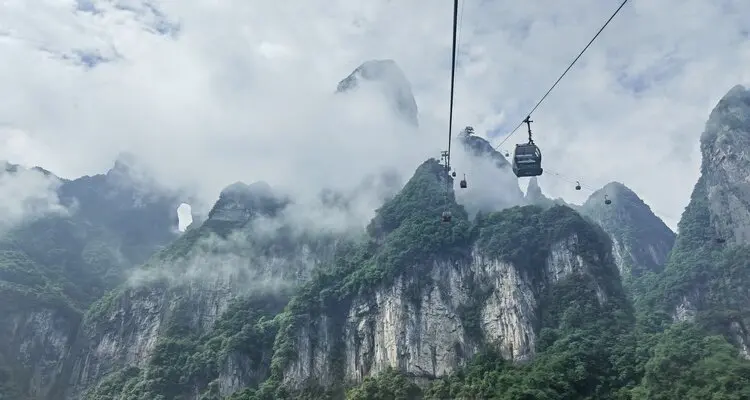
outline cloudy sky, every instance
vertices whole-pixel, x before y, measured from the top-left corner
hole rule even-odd
[[[319,185],[321,181],[353,182],[371,167],[393,164],[407,171],[444,146],[447,124],[452,1],[444,0],[308,0],[286,1],[228,0],[0,0],[0,158],[27,165],[40,165],[66,178],[107,171],[119,151],[130,150],[146,160],[160,178],[177,184],[198,184],[208,195],[234,181],[263,179],[286,184]],[[699,137],[712,106],[736,83],[750,83],[750,2],[743,0],[631,0],[533,116],[536,140],[544,152],[547,174],[539,180],[547,195],[581,203],[589,193],[574,191],[568,180],[577,180],[594,189],[616,179],[633,188],[672,228],[687,202],[700,167]],[[621,0],[531,0],[520,2],[493,0],[465,0],[461,6],[460,55],[456,97],[456,128],[471,125],[495,144],[514,128],[619,4]],[[420,113],[420,133],[414,134],[396,121],[388,121],[378,103],[364,98],[335,103],[323,101],[343,78],[366,59],[394,58],[411,82]],[[501,147],[508,150],[525,138],[520,131]]]

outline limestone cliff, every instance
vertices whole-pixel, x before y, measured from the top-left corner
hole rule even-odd
[[[393,367],[415,378],[433,379],[453,372],[482,349],[497,348],[506,359],[524,361],[533,358],[541,327],[549,322],[546,312],[556,300],[556,288],[574,281],[599,305],[624,304],[624,296],[611,252],[611,243],[603,231],[567,207],[559,206],[546,210],[533,206],[516,207],[469,222],[466,213],[454,203],[452,192],[446,205],[440,198],[444,169],[433,160],[422,165],[398,196],[382,207],[373,223],[373,242],[364,243],[325,275],[313,280],[290,304],[276,344],[276,378],[282,381],[284,387],[295,389],[312,386],[332,387],[344,382],[350,384],[360,382],[364,377]],[[443,224],[437,217],[444,206],[454,212],[453,224]]]
[[[701,173],[679,225],[679,233],[668,263],[657,284],[665,295],[650,299],[648,304],[656,304],[676,321],[695,321],[709,331],[724,334],[734,342],[746,357],[750,357],[750,296],[746,290],[750,285],[750,160],[747,153],[750,146],[750,91],[741,86],[735,86],[723,97],[711,113],[701,138],[702,161]]]

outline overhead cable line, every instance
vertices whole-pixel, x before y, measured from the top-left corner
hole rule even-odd
[[[450,170],[450,162],[452,135],[453,118],[454,110],[455,75],[456,65],[457,36],[458,24],[458,0],[454,0],[453,19],[452,42],[452,54],[451,73],[450,94],[449,117],[448,142],[446,167]]]
[[[448,141],[447,151],[444,151],[442,155],[445,162],[446,173],[450,173],[451,169],[450,163],[451,157],[452,132],[454,108],[455,77],[456,63],[457,42],[458,30],[458,0],[454,0],[453,15],[452,38],[451,71],[450,93],[449,114]],[[445,208],[442,214],[442,222],[450,222],[452,218],[450,210],[449,195],[451,187],[451,180],[450,176],[446,176],[445,201]]]
[[[597,192],[603,188],[598,189],[590,185],[559,173],[546,169],[545,172],[554,176],[559,179],[568,183],[575,184],[577,189],[580,187],[592,193]],[[664,212],[649,205],[644,202],[651,210],[655,214],[661,215],[661,216],[674,221],[678,223],[680,219],[669,213]]]
[[[575,58],[555,82],[530,111],[526,114],[527,118],[536,110],[563,78],[567,73],[575,64],[590,46],[625,5],[629,0],[624,0],[615,11],[587,44]],[[496,149],[508,140],[524,123],[525,119],[524,118],[497,146],[493,147]]]

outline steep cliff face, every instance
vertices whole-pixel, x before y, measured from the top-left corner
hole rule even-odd
[[[701,139],[702,159],[701,174],[680,222],[675,247],[665,270],[656,284],[665,296],[650,299],[650,304],[656,304],[676,321],[694,321],[710,332],[722,333],[732,340],[746,357],[750,357],[750,295],[747,290],[750,285],[750,250],[748,233],[750,228],[750,161],[746,153],[750,145],[750,91],[741,86],[736,86],[729,91],[712,111]]]
[[[13,193],[23,205],[21,218],[13,225],[4,226],[0,243],[0,296],[2,300],[0,351],[21,394],[43,399],[54,391],[70,347],[76,337],[83,312],[91,302],[123,281],[127,271],[176,237],[176,197],[159,191],[155,186],[147,189],[139,186],[140,181],[131,174],[124,160],[118,160],[114,168],[105,175],[68,180],[60,179],[42,168],[27,169],[7,164],[2,179],[7,184],[35,190],[27,195]]]
[[[399,195],[382,207],[371,225],[371,239],[339,259],[338,264],[313,279],[290,303],[276,343],[274,378],[293,391],[312,386],[332,387],[359,382],[365,377],[394,367],[413,377],[432,379],[453,372],[481,350],[494,347],[508,360],[525,361],[534,356],[542,328],[553,323],[560,289],[573,283],[601,310],[627,312],[622,289],[610,250],[611,244],[605,233],[569,208],[560,206],[545,210],[534,206],[518,207],[481,217],[472,224],[450,194],[446,203],[442,193],[446,176],[442,166],[432,159],[421,166]],[[441,223],[438,217],[446,206],[454,215],[452,224]]]
[[[181,396],[197,398],[206,391],[224,394],[255,384],[266,376],[276,327],[269,321],[285,307],[291,290],[307,279],[313,266],[331,259],[341,238],[335,234],[301,232],[286,223],[283,216],[290,200],[275,196],[269,185],[262,183],[249,185],[235,183],[224,190],[202,226],[188,232],[153,258],[133,276],[129,284],[112,293],[89,310],[68,365],[69,383],[65,398],[107,398],[112,392],[125,390],[131,398],[158,396]]]
[[[705,187],[711,219],[711,226],[719,237],[731,244],[750,244],[750,155],[747,150],[750,146],[750,91],[739,85],[731,89],[719,102],[711,114],[701,139],[701,147],[703,158],[702,173],[705,177],[703,183]]]
[[[80,314],[61,298],[52,297],[41,299],[15,286],[3,284],[0,288],[0,311],[2,318],[0,325],[0,333],[3,339],[0,345],[0,358],[4,361],[4,365],[0,364],[0,368],[6,367],[7,385],[16,387],[16,397],[7,397],[22,399],[28,397],[33,399],[44,398],[51,390],[62,368],[64,359],[67,355],[70,343],[76,332],[80,321]]]
[[[609,234],[613,242],[613,253],[617,264],[623,277],[627,278],[639,276],[647,271],[658,272],[662,270],[666,262],[675,240],[675,233],[668,228],[634,192],[619,182],[611,182],[592,194],[586,202],[582,205],[581,212],[595,221]],[[605,196],[612,201],[610,205],[605,204]]]

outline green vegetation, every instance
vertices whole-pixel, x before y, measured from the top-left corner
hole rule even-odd
[[[86,224],[72,219],[59,217],[48,217],[36,221],[6,235],[0,244],[0,279],[9,285],[40,297],[53,298],[55,303],[82,310],[122,280],[119,273],[122,264],[117,260],[118,256],[114,251],[116,247],[104,231],[95,230]]]
[[[669,327],[659,338],[653,349],[651,359],[645,364],[645,373],[641,383],[633,392],[633,399],[669,400],[674,399],[720,399],[737,400],[750,398],[750,362],[740,359],[737,354],[737,349],[730,345],[722,336],[707,336],[695,324],[681,323]]]
[[[49,313],[55,318],[55,328],[63,335],[74,335],[82,318],[83,311],[94,301],[122,281],[124,269],[132,265],[122,253],[116,235],[106,229],[79,218],[50,215],[29,222],[3,234],[0,240],[0,330],[4,338],[0,343],[0,357],[4,356],[6,363],[2,368],[0,380],[13,380],[17,386],[13,393],[25,390],[29,374],[29,365],[18,361],[23,356],[37,357],[36,362],[48,363],[64,354],[55,354],[44,341],[35,341],[19,355],[18,343],[26,332],[25,322],[34,315]],[[7,385],[0,383],[0,393],[9,390]]]

